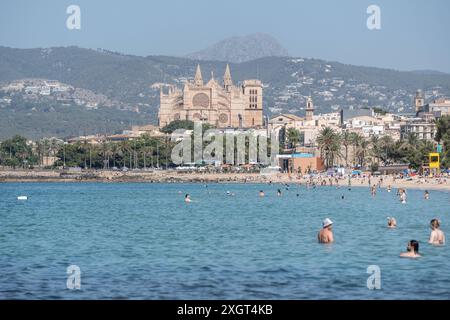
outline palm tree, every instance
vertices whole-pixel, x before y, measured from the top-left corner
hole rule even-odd
[[[348,167],[348,151],[349,147],[352,143],[352,133],[347,130],[346,130],[341,133],[341,137],[342,145],[344,146],[345,150],[344,158],[345,158],[346,167]]]
[[[365,137],[360,134],[356,133],[355,132],[352,136],[352,142],[354,149],[355,160],[359,165],[361,167],[364,165],[367,154],[367,149],[369,145],[369,143],[365,138]]]
[[[129,167],[126,165],[127,161],[127,154],[129,157],[129,162],[130,160],[129,166],[131,170],[131,149],[128,142],[127,141],[123,141],[121,142],[120,143],[120,149],[119,153],[122,157],[123,163],[123,167]]]
[[[379,163],[380,157],[380,146],[379,137],[375,135],[374,135],[370,137],[370,145],[371,147],[370,152],[369,154],[377,160],[377,163]]]
[[[328,168],[334,165],[335,159],[340,155],[340,151],[341,139],[339,134],[335,132],[332,128],[328,127],[324,127],[320,132],[316,140],[320,150],[321,157],[325,157],[326,168]]]
[[[297,129],[293,128],[289,128],[287,131],[286,136],[288,141],[291,146],[291,148],[295,149],[295,148],[300,142],[301,138],[301,134]]]
[[[113,162],[113,167],[116,167],[116,156],[120,151],[120,145],[117,143],[112,142],[112,143],[109,144],[109,149],[112,154]]]
[[[386,165],[392,157],[392,150],[394,147],[394,141],[391,136],[386,135],[380,138],[378,148],[379,148],[379,152],[378,157],[382,160]]]

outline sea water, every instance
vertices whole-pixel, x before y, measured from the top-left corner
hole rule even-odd
[[[0,183],[0,299],[450,299],[450,245],[435,248],[427,243],[430,232],[429,223],[432,218],[440,218],[443,231],[450,236],[449,192],[431,191],[429,201],[423,200],[423,190],[408,190],[407,204],[401,204],[395,194],[380,188],[373,198],[368,188],[320,187],[313,189],[291,185],[288,190],[282,185],[231,184],[71,183]],[[316,243],[323,218],[334,220],[335,244],[323,245]],[[407,259],[398,257],[411,239],[419,240],[421,259]],[[367,279],[372,276],[369,266],[379,266],[380,289],[369,290]],[[71,272],[69,266],[78,266],[79,289],[69,286]],[[387,217],[396,217],[398,227],[394,230],[387,229]],[[184,203],[184,197],[188,192],[194,202]],[[17,201],[18,195],[27,195],[28,201]],[[265,190],[266,197],[258,197],[259,190]],[[282,189],[282,197],[277,196],[277,189]]]

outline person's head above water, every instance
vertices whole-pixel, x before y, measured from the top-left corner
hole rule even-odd
[[[386,218],[388,219],[388,227],[395,227],[397,223],[396,224],[396,219],[391,217]]]
[[[186,198],[190,197],[190,195],[188,194],[186,194],[185,197]]]
[[[410,240],[408,243],[407,249],[409,252],[413,251],[415,253],[419,253],[419,242],[415,240]]]
[[[434,229],[438,229],[440,227],[440,223],[438,219],[432,219],[430,223],[431,228]]]
[[[331,229],[333,222],[328,218],[327,217],[324,221],[323,219],[322,226],[325,230],[325,228]]]

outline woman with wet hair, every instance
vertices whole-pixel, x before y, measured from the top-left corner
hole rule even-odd
[[[431,226],[432,231],[430,235],[429,243],[433,245],[444,245],[445,243],[445,236],[444,232],[440,229],[440,221],[437,219],[432,219],[430,223],[430,228]]]

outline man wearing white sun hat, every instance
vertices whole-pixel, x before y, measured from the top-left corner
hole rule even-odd
[[[333,222],[328,218],[327,218],[322,222],[323,228],[319,231],[318,235],[318,239],[319,243],[330,243],[334,242],[333,234],[332,230],[332,226]]]

